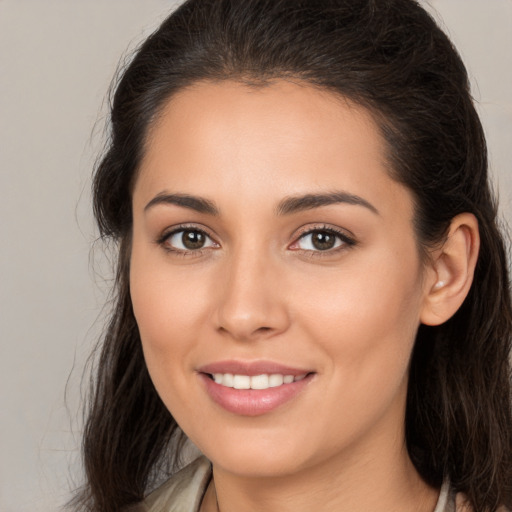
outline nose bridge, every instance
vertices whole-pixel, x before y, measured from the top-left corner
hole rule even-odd
[[[250,243],[234,248],[226,262],[222,279],[220,298],[218,302],[217,320],[219,330],[229,333],[233,337],[239,340],[248,340],[265,335],[270,336],[285,329],[288,323],[288,318],[285,303],[279,289],[279,271],[277,263],[266,251]]]

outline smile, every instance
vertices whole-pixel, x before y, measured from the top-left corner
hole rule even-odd
[[[310,384],[315,379],[316,373],[313,369],[293,367],[270,361],[242,361],[230,360],[208,364],[197,369],[197,374],[209,399],[226,411],[237,415],[248,416],[257,416],[267,414],[296,399],[306,391]]]
[[[264,390],[269,388],[273,388],[299,381],[305,378],[307,374],[296,375],[270,374],[264,374],[252,376],[246,375],[226,373],[216,373],[211,375],[214,381],[219,385],[240,390],[246,390],[250,389],[255,390]]]

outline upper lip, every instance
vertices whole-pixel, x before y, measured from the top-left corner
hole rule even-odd
[[[260,360],[256,361],[247,361],[228,360],[224,361],[220,361],[207,364],[198,368],[198,372],[202,373],[213,374],[219,373],[224,374],[228,373],[231,374],[253,376],[265,374],[277,374],[298,376],[312,372],[309,369],[293,367],[276,362]]]

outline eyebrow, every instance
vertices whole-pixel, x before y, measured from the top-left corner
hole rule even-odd
[[[375,214],[379,215],[379,211],[371,203],[359,196],[341,191],[336,191],[331,193],[321,194],[308,194],[300,196],[294,196],[286,198],[280,202],[276,210],[278,215],[287,215],[310,209],[341,203],[365,207]]]
[[[202,198],[186,194],[176,193],[171,194],[167,193],[161,193],[156,196],[145,206],[144,210],[145,212],[156,205],[165,204],[175,205],[193,210],[198,212],[215,216],[219,216],[219,210],[212,201]]]
[[[323,194],[307,194],[299,196],[293,196],[283,199],[278,205],[276,209],[277,215],[288,215],[302,211],[330,205],[343,203],[345,204],[361,206],[378,215],[378,210],[370,203],[359,196],[341,191],[337,191]],[[165,204],[175,205],[213,216],[219,216],[219,209],[213,202],[207,199],[187,194],[177,193],[160,193],[151,200],[144,208],[145,212],[156,205]]]

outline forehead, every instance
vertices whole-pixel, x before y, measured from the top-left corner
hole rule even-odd
[[[200,82],[179,92],[168,101],[149,130],[145,152],[135,190],[147,198],[164,190],[173,189],[209,196],[213,193],[221,196],[234,191],[241,196],[249,197],[262,191],[291,194],[344,188],[353,193],[369,196],[385,189],[390,193],[399,185],[391,180],[387,171],[386,145],[372,116],[367,110],[333,93],[308,85],[281,80],[262,87],[254,87],[235,82]]]

